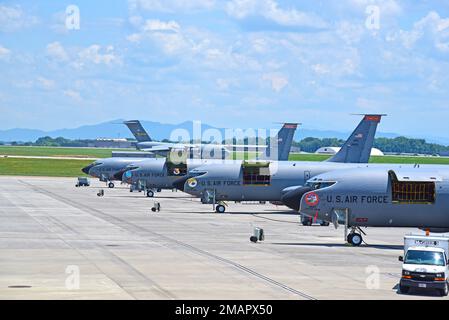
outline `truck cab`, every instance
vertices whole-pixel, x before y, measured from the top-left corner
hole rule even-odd
[[[425,236],[415,236],[411,235],[404,238],[404,256],[399,256],[399,261],[403,261],[402,271],[402,275],[399,286],[401,293],[408,293],[410,288],[427,289],[437,289],[441,296],[448,296],[448,252],[449,238],[445,237]]]

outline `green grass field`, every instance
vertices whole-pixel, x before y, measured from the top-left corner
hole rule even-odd
[[[44,159],[22,158],[0,158],[0,175],[30,176],[40,176],[63,177],[70,177],[85,176],[81,171],[81,169],[93,161],[87,160],[54,159]]]
[[[93,161],[90,160],[56,159],[11,158],[0,157],[0,175],[44,176],[75,177],[84,175],[80,169]],[[63,148],[41,147],[18,147],[0,146],[0,155],[33,156],[77,157],[82,158],[103,158],[110,157],[112,153],[112,149],[89,148]],[[445,164],[449,165],[449,158],[441,157],[411,157],[389,156],[373,156],[369,162],[373,163],[434,164]],[[289,160],[294,161],[321,161],[326,160],[329,156],[325,155],[307,154],[291,154]],[[238,153],[236,159],[243,159],[243,153]],[[254,152],[249,152],[248,156],[254,159]]]
[[[134,149],[116,149],[94,148],[77,148],[55,147],[22,146],[0,146],[0,155],[29,156],[43,156],[62,157],[97,158],[106,158],[112,156],[112,151],[137,151]]]
[[[384,163],[407,164],[449,164],[449,157],[426,157],[392,156],[372,156],[370,159],[370,163]],[[326,155],[308,154],[291,154],[289,158],[290,161],[324,161],[330,157]]]

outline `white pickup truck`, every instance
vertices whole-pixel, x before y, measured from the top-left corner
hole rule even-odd
[[[400,281],[399,288],[401,293],[408,293],[410,288],[434,289],[438,290],[441,296],[448,296],[448,275],[449,271],[448,267],[449,245],[449,237],[437,236],[409,235],[404,236],[404,257],[400,256],[398,260],[403,262],[402,271],[402,276]]]

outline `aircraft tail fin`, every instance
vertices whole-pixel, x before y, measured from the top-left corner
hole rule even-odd
[[[362,120],[339,151],[334,156],[327,160],[329,162],[352,163],[368,163],[370,157],[376,131],[379,123],[384,115],[380,114],[366,114]]]
[[[145,142],[152,141],[150,137],[145,130],[141,124],[139,120],[132,120],[128,121],[123,122],[129,129],[132,133],[138,142]]]
[[[279,131],[275,138],[273,138],[277,140],[277,148],[273,148],[271,144],[271,137],[267,139],[267,146],[265,154],[262,158],[265,159],[269,159],[283,161],[287,161],[289,157],[290,150],[292,145],[294,135],[298,125],[298,123],[284,123],[283,127]],[[272,153],[277,151],[277,155]]]

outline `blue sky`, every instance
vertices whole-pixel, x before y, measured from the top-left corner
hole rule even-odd
[[[0,1],[0,113],[0,128],[35,128],[48,130],[96,123],[119,118],[134,118],[172,123],[196,119],[219,127],[274,127],[273,122],[298,121],[308,128],[349,131],[356,121],[350,113],[388,113],[379,130],[422,137],[449,136],[449,0],[352,0],[318,1],[248,0],[191,0],[49,1]],[[67,5],[76,5],[80,11],[80,30],[68,30],[65,26]]]

